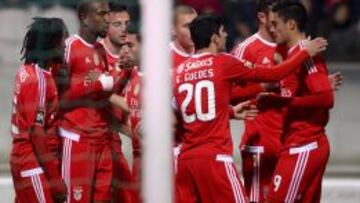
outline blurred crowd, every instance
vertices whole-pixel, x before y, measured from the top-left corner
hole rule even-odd
[[[311,36],[325,36],[331,44],[325,54],[328,59],[334,61],[360,61],[360,4],[360,0],[298,0],[304,4],[308,12],[310,20],[307,30],[307,34]],[[231,50],[234,44],[249,36],[256,31],[256,0],[175,0],[174,4],[186,4],[192,6],[200,13],[210,13],[222,16],[226,23],[229,35],[228,40],[227,49]],[[5,9],[11,7],[16,7],[25,8],[35,6],[45,10],[57,5],[75,9],[79,0],[0,0],[0,9]],[[139,0],[117,0],[127,5],[134,20],[140,21]]]

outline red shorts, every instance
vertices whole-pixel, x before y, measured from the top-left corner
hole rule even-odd
[[[271,132],[266,131],[257,127],[255,123],[247,123],[246,130],[244,134],[241,142],[240,149],[242,160],[242,171],[244,179],[244,184],[246,192],[249,197],[250,202],[264,202],[268,195],[272,179],[273,173],[275,169],[278,157],[279,152],[281,148],[280,135],[279,133]]]
[[[131,186],[132,182],[132,178],[130,169],[127,161],[122,151],[121,144],[122,146],[121,140],[119,134],[113,132],[111,138],[111,145],[113,160],[113,179],[112,183],[113,187],[112,194],[112,198],[114,202],[120,202],[127,203],[131,202],[131,195],[129,189]]]
[[[248,202],[244,192],[242,184],[240,181],[231,156],[227,155],[219,155],[212,158],[192,158],[184,159],[180,158],[178,161],[178,170],[176,176],[176,202],[181,203],[194,203],[198,202],[207,203],[243,203]]]
[[[269,202],[288,202],[315,203],[320,202],[321,192],[321,185],[323,176],[329,157],[329,144],[326,136],[324,134],[319,140],[301,146],[289,148],[285,148],[281,152],[274,174],[269,195]]]
[[[81,136],[72,132],[60,128],[60,134],[63,138],[62,167],[62,176],[68,188],[68,203],[74,202],[78,203],[80,202],[107,201],[111,201],[111,186],[113,165],[111,151],[109,143],[91,143],[81,140]]]
[[[45,175],[41,167],[31,169],[22,171],[21,170],[21,174],[16,174],[12,171],[13,181],[16,195],[15,199],[15,203],[53,203],[53,201],[50,189],[48,180]],[[15,166],[10,166],[13,167]]]
[[[250,146],[246,145],[242,147],[241,151],[242,163],[242,171],[244,179],[244,183],[246,194],[248,195],[250,202],[264,202],[268,195],[273,174],[277,161],[277,157],[265,156],[264,146]]]

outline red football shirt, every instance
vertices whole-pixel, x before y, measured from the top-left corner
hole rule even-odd
[[[64,95],[69,95],[63,98],[69,102],[69,104],[74,104],[74,107],[63,112],[63,117],[60,124],[65,129],[76,132],[82,136],[82,138],[104,138],[104,134],[107,130],[107,122],[106,118],[107,114],[104,108],[104,104],[106,104],[107,99],[98,92],[101,92],[101,84],[95,82],[98,93],[95,92],[89,91],[94,88],[85,79],[89,72],[91,71],[99,73],[103,73],[107,71],[106,60],[101,52],[96,46],[103,46],[100,44],[93,45],[88,43],[78,35],[73,35],[66,40],[66,60],[69,66],[70,74],[70,81],[69,88],[65,91]]]
[[[176,47],[174,42],[171,42],[170,45],[171,52],[173,60],[173,67],[176,68],[178,66],[190,57],[193,53],[186,53],[180,50]]]
[[[286,146],[295,146],[317,140],[325,133],[325,127],[329,119],[329,109],[319,108],[290,107],[285,114],[285,136],[284,138]],[[282,96],[287,97],[298,97],[317,94],[317,93],[325,91],[332,91],[328,76],[328,72],[326,64],[321,56],[317,56],[302,63],[300,68],[297,72],[284,79],[282,83]],[[298,44],[289,50],[288,55],[290,57],[299,52],[303,46],[303,41]]]
[[[245,121],[245,131],[243,135],[241,144],[251,145],[253,144],[258,145],[260,140],[269,140],[266,142],[274,143],[274,148],[278,148],[280,144],[280,139],[282,132],[283,126],[283,122],[281,110],[272,108],[274,109],[264,110],[266,111],[261,111],[256,118],[252,121]],[[255,65],[261,65],[266,68],[281,62],[281,55],[277,51],[277,45],[264,39],[257,33],[256,33],[235,47],[235,48],[232,52],[233,55],[241,60],[247,61],[251,64]],[[259,93],[263,91],[262,88],[254,91],[252,95],[252,99]],[[248,83],[244,86],[249,86],[253,85],[253,83]],[[259,134],[264,135],[262,138],[258,137]]]
[[[140,72],[136,69],[134,69],[131,76],[130,80],[128,84],[125,88],[125,93],[126,101],[129,107],[130,125],[132,133],[132,138],[133,152],[135,156],[138,156],[140,152],[140,138],[136,130],[136,129],[141,121],[143,113],[142,111],[141,100],[141,81],[142,76]]]
[[[15,79],[15,84],[13,100],[13,106],[11,124],[11,129],[13,141],[13,147],[11,153],[11,163],[22,167],[17,169],[12,169],[19,172],[15,170],[26,170],[36,168],[40,166],[33,148],[36,143],[34,143],[32,137],[34,125],[41,125],[46,131],[46,138],[47,147],[50,151],[46,152],[49,156],[51,152],[55,152],[58,150],[59,140],[57,133],[58,121],[57,109],[58,101],[58,94],[54,79],[49,71],[43,70],[33,63],[28,65],[24,65],[17,71]],[[59,163],[56,159],[54,163],[57,166]]]
[[[174,94],[176,104],[182,116],[184,132],[181,157],[189,157],[193,156],[197,157],[205,155],[226,154],[232,154],[232,143],[230,131],[228,107],[230,100],[231,85],[237,80],[272,81],[277,81],[290,74],[294,69],[294,65],[299,65],[308,55],[305,50],[290,60],[278,65],[279,68],[273,69],[261,68],[249,69],[241,61],[230,55],[226,54],[220,54],[216,55],[209,53],[205,53],[198,55],[194,55],[175,69],[173,76]]]

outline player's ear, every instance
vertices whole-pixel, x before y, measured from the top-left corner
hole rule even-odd
[[[219,38],[217,34],[213,34],[211,38],[211,43],[218,44],[218,38]]]
[[[297,26],[296,22],[294,20],[290,19],[289,21],[288,19],[287,25],[290,31],[291,30],[295,30]]]
[[[258,12],[257,15],[257,17],[260,23],[266,23],[266,17],[265,13],[261,12]]]

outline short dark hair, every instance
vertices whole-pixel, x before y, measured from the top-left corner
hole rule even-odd
[[[132,34],[136,35],[137,40],[140,42],[141,42],[141,35],[139,29],[139,27],[133,23],[130,23],[128,27],[127,28],[127,32],[128,34]]]
[[[272,11],[277,13],[281,19],[282,18],[286,23],[289,20],[293,20],[296,22],[298,29],[300,32],[304,32],[306,28],[308,17],[306,10],[303,4],[297,2],[289,1],[284,1],[284,2],[277,4],[273,7]]]
[[[89,14],[92,8],[92,4],[98,2],[108,2],[105,0],[83,0],[78,4],[77,11],[77,15],[79,20],[81,21],[81,16],[85,14]]]
[[[112,1],[110,2],[109,3],[110,12],[128,12],[128,7],[124,4],[118,2]]]
[[[204,15],[196,18],[194,20],[190,25],[190,29],[191,37],[194,43],[195,47],[196,51],[197,50],[208,47],[209,46],[211,41],[211,37],[215,34],[219,34],[219,32],[220,28],[223,24],[219,17],[217,17],[209,15]]]
[[[256,11],[257,13],[262,12],[267,14],[267,12],[268,14],[270,10],[271,12],[272,7],[277,3],[279,3],[279,0],[257,0],[256,5]]]
[[[62,19],[58,18],[33,18],[34,22],[30,25],[24,39],[21,51],[22,55],[22,60],[25,60],[25,64],[36,63],[41,65],[48,62],[48,61],[55,60],[59,62],[62,62],[64,54],[64,49],[60,49],[61,46],[65,37],[68,33],[68,31]]]

